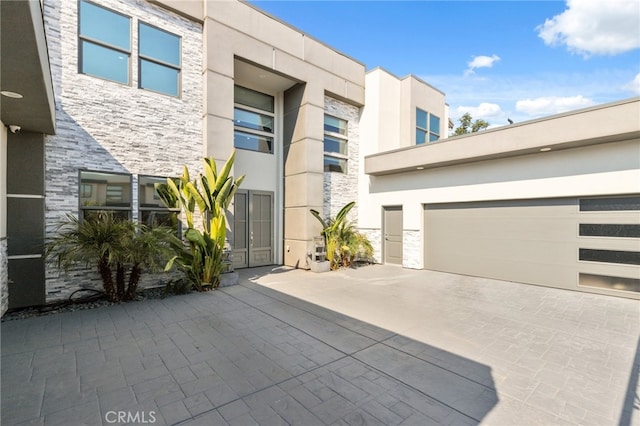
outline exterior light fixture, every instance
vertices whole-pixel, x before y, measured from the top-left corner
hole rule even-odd
[[[544,147],[546,148],[542,148],[541,147],[540,152],[546,152],[551,151],[551,148],[549,147]]]
[[[423,166],[420,166],[416,167],[416,170],[422,170],[425,168]]]
[[[6,97],[17,99],[19,99],[23,98],[23,95],[19,93],[10,91],[6,91],[2,90],[4,91],[0,91],[0,94]]]

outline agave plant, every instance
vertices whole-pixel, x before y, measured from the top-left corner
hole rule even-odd
[[[185,273],[196,289],[201,290],[207,286],[217,287],[222,267],[222,258],[226,237],[226,219],[225,212],[244,178],[244,175],[235,179],[229,175],[235,158],[235,150],[218,173],[214,158],[203,158],[203,172],[195,179],[191,180],[188,169],[184,167],[182,175],[176,179],[167,179],[167,184],[156,184],[156,189],[162,200],[168,207],[179,207],[184,211],[187,222],[187,229],[184,235],[189,247],[188,251],[178,248],[178,254],[167,263],[165,270],[171,269],[174,264]],[[197,212],[203,221],[200,229],[195,227],[194,219]]]
[[[58,267],[66,271],[78,264],[95,264],[100,275],[106,296],[111,301],[124,301],[134,299],[143,269],[154,271],[166,262],[173,252],[171,248],[177,239],[171,228],[165,227],[150,228],[132,221],[119,219],[110,212],[101,211],[82,220],[70,214],[58,223],[54,236],[46,241],[46,256],[56,260]]]

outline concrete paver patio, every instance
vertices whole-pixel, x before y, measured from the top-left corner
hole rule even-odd
[[[192,294],[2,323],[1,424],[192,424],[196,425],[363,424],[492,424],[505,425],[554,424],[640,425],[640,409],[638,400],[640,305],[637,301],[426,271],[418,271],[378,265],[364,268],[322,274],[279,268],[261,268],[241,271],[241,285],[203,294]]]

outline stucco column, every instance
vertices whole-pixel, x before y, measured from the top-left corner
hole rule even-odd
[[[321,86],[310,83],[296,85],[285,92],[284,107],[284,232],[284,261],[286,265],[302,268],[309,268],[307,261],[307,253],[313,249],[313,236],[320,236],[321,226],[311,214],[310,209],[322,211],[323,199],[323,157],[324,91]]]

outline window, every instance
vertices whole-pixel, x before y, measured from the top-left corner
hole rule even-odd
[[[148,227],[167,226],[173,228],[179,236],[181,229],[181,224],[179,218],[180,208],[167,208],[160,198],[155,188],[155,184],[159,183],[163,184],[167,182],[167,179],[163,177],[145,176],[139,176],[139,188],[138,192],[139,206],[139,221]]]
[[[440,118],[416,107],[416,144],[423,144],[427,142],[433,142],[439,140],[440,136]]]
[[[131,176],[127,174],[122,174],[88,171],[82,170],[80,173],[80,209],[82,213],[82,218],[86,218],[95,212],[104,211],[112,211],[115,216],[125,219],[130,218],[131,206]]]
[[[79,19],[79,72],[125,84],[129,84],[130,57],[131,53],[130,38],[130,18],[92,3],[82,0],[80,4]]]
[[[587,199],[579,199],[579,211],[635,211],[640,210],[640,196],[632,196],[630,197],[595,198]]]
[[[347,173],[348,145],[348,121],[325,114],[324,123],[324,172],[334,172]]]
[[[274,146],[274,134],[275,112],[274,97],[269,95],[239,86],[234,86],[234,98],[235,102],[234,113],[234,144],[235,148],[249,150],[266,153],[273,153]]]
[[[180,92],[180,68],[181,64],[180,37],[141,22],[139,25],[139,88],[146,89],[177,97]]]

